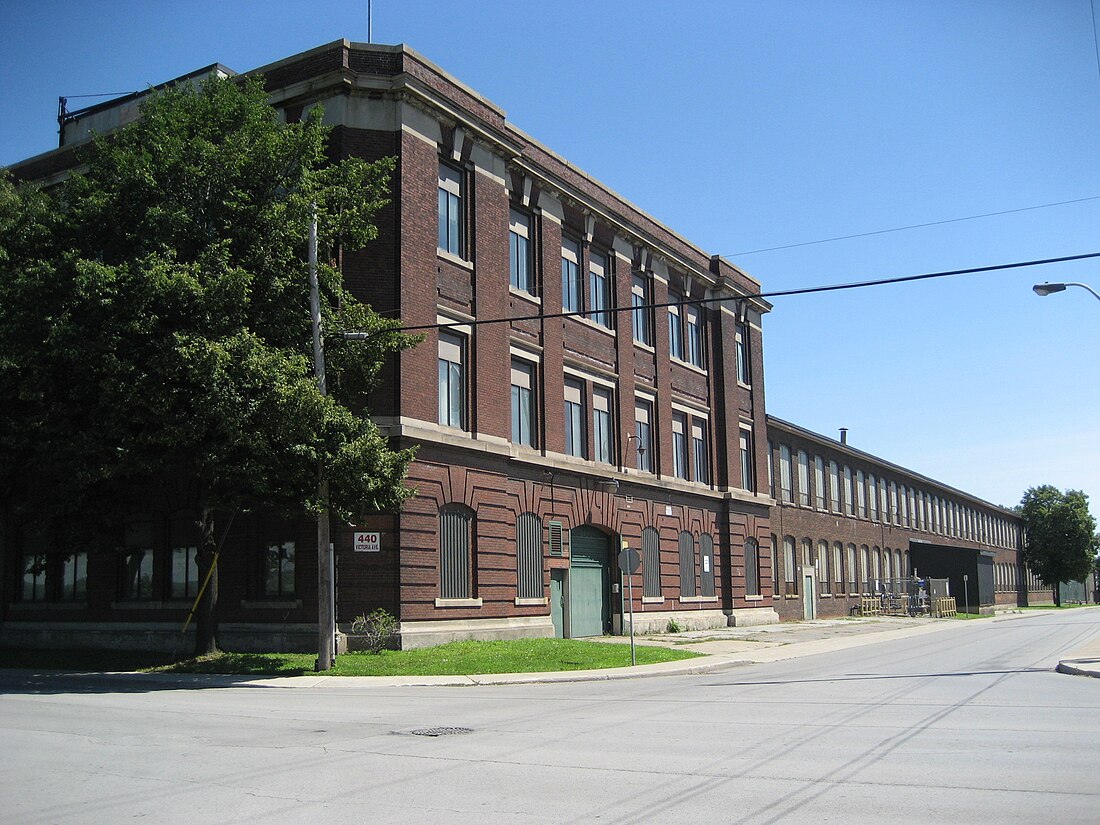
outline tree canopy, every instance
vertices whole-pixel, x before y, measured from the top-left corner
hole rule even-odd
[[[1043,485],[1026,490],[1020,506],[1025,532],[1024,560],[1045,584],[1055,589],[1055,603],[1060,605],[1059,582],[1084,580],[1092,569],[1098,546],[1095,520],[1088,510],[1088,498],[1083,492],[1075,490],[1062,491],[1050,485]]]
[[[289,512],[329,507],[342,517],[400,506],[410,451],[393,451],[363,410],[384,358],[413,342],[347,291],[334,263],[339,249],[360,249],[377,235],[371,218],[387,201],[393,162],[346,159],[334,164],[327,159],[328,133],[316,108],[299,123],[280,123],[259,80],[212,79],[197,87],[183,86],[152,94],[133,124],[94,140],[80,158],[82,167],[59,185],[44,189],[15,184],[0,173],[0,479],[9,516],[62,519],[79,515],[109,528],[164,478],[186,478],[194,483],[193,508],[202,515],[204,536],[212,536],[214,512],[264,506]],[[312,373],[307,244],[313,205],[316,209],[329,394],[320,393]],[[329,502],[318,498],[318,463],[331,481]],[[371,332],[366,342],[345,342],[334,334],[345,329]]]

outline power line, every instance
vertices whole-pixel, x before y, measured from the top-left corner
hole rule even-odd
[[[1096,200],[1100,199],[1099,195],[1031,206],[917,224],[840,236],[772,247],[734,253],[722,255],[728,258],[832,242],[841,240],[858,238],[891,233],[913,229],[935,226],[996,216],[1004,215]],[[1098,52],[1098,71],[1100,71],[1100,52]]]
[[[838,284],[793,289],[725,297],[717,297],[615,307],[600,310],[572,311],[534,315],[481,319],[403,326],[388,331],[412,332],[459,327],[470,327],[491,324],[532,321],[543,321],[570,317],[595,316],[687,305],[707,305],[725,302],[782,297],[861,288],[911,282],[970,274],[974,274],[1098,258],[1099,252],[1002,264]],[[373,333],[362,332],[346,332],[339,336],[347,340],[365,340]]]

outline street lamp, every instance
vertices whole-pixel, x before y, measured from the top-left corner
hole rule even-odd
[[[1086,284],[1074,282],[1059,283],[1049,283],[1037,284],[1032,287],[1034,292],[1040,296],[1046,296],[1054,293],[1063,291],[1069,286],[1074,286],[1082,288],[1088,291],[1100,301],[1100,294],[1095,290]]]

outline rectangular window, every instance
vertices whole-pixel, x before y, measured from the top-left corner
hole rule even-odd
[[[151,600],[153,592],[153,548],[137,548],[128,550],[122,558],[123,569],[122,598],[128,600]]]
[[[900,524],[900,515],[898,503],[898,494],[896,482],[890,480],[889,485],[889,495],[891,514],[890,522],[896,524]]]
[[[857,470],[856,475],[856,489],[857,505],[858,509],[857,513],[860,518],[867,518],[865,479],[864,474],[862,470]]]
[[[855,544],[848,544],[847,549],[847,565],[848,581],[847,592],[851,595],[860,593],[859,586],[856,548]]]
[[[583,284],[580,271],[580,244],[570,239],[562,239],[562,294],[563,312],[580,312],[583,308]]]
[[[584,384],[576,380],[566,379],[564,387],[565,405],[565,424],[566,454],[582,458],[587,457],[587,435],[585,427],[585,408],[584,399],[585,391]]]
[[[769,495],[774,499],[776,496],[775,482],[773,465],[775,460],[775,455],[774,446],[772,440],[768,438],[767,443],[767,478]]]
[[[704,340],[702,315],[698,306],[684,306],[684,316],[686,321],[687,353],[687,361],[693,365],[701,369],[705,368]]]
[[[853,483],[852,472],[849,466],[845,465],[843,468],[844,490],[845,503],[844,505],[846,514],[850,516],[855,516],[855,507],[853,491]]]
[[[534,379],[534,365],[520,359],[511,359],[511,403],[512,443],[531,447],[535,446],[535,410],[533,389]]]
[[[682,299],[680,295],[670,291],[668,311],[669,337],[670,355],[677,360],[684,360],[684,349],[683,334],[681,322],[681,310],[680,303]]]
[[[611,315],[608,311],[611,307],[611,281],[606,256],[592,251],[589,257],[589,320],[606,328],[612,328]]]
[[[705,421],[693,419],[691,427],[692,439],[693,469],[693,478],[697,483],[709,484],[709,454],[707,446],[706,425]]]
[[[171,562],[169,596],[173,599],[195,598],[198,591],[198,580],[197,547],[193,546],[172,547],[171,554]]]
[[[532,275],[531,232],[531,216],[511,208],[509,222],[509,249],[510,285],[515,288],[532,294],[535,292]]]
[[[22,563],[22,578],[21,599],[26,602],[44,601],[46,597],[46,578],[47,558],[45,554],[23,554]]]
[[[824,463],[823,459],[819,456],[814,456],[814,463],[815,508],[822,511],[826,509],[826,495]]]
[[[614,436],[611,391],[597,386],[593,391],[593,425],[594,459],[604,464],[615,464],[614,445]]]
[[[817,549],[816,562],[816,567],[820,591],[823,596],[831,593],[829,571],[830,554],[828,541],[823,540],[819,540]]]
[[[84,601],[87,596],[87,572],[88,554],[85,550],[62,557],[62,566],[61,599],[68,601]]]
[[[465,339],[461,336],[446,332],[440,332],[438,348],[438,405],[439,425],[461,429],[466,429],[465,405]]]
[[[879,518],[878,509],[877,486],[877,481],[874,475],[868,475],[869,497],[869,511],[871,519],[877,521]]]
[[[755,473],[753,457],[753,440],[751,431],[741,427],[739,435],[739,445],[742,489],[749,491],[755,491]]]
[[[809,461],[807,453],[801,450],[797,452],[798,472],[798,504],[808,508],[810,500],[809,479]]]
[[[650,303],[650,292],[648,279],[640,275],[633,275],[632,280],[631,298],[632,312],[632,329],[634,341],[652,347],[652,309],[646,308]]]
[[[638,470],[649,473],[654,473],[652,414],[652,403],[644,400],[637,400],[635,406],[635,435],[636,465]]]
[[[780,444],[780,485],[782,500],[786,502],[793,502],[792,479],[791,452],[789,446]]]
[[[295,544],[292,540],[280,543],[268,543],[265,548],[264,574],[262,584],[262,592],[264,596],[286,598],[295,596]]]
[[[830,508],[832,512],[839,513],[841,509],[840,496],[839,467],[835,461],[829,461]]]
[[[737,379],[739,383],[747,386],[751,384],[751,371],[749,355],[749,334],[748,327],[743,324],[736,324],[736,363]]]
[[[463,172],[446,164],[439,163],[438,197],[438,248],[446,252],[461,257],[464,253],[463,220]]]
[[[842,559],[843,555],[843,548],[841,542],[835,542],[833,546],[832,573],[834,592],[838,594],[844,592],[843,584],[844,580],[843,575]]]
[[[672,417],[673,454],[674,474],[677,478],[688,479],[687,427],[686,416],[675,412]]]

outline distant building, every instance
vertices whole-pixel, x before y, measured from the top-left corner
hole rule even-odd
[[[398,157],[391,204],[378,215],[379,240],[342,259],[344,278],[357,297],[410,326],[442,324],[390,366],[370,410],[396,446],[419,445],[408,479],[417,492],[401,511],[367,517],[361,524],[334,526],[339,624],[381,606],[399,617],[402,645],[410,647],[463,638],[578,637],[623,632],[626,609],[617,552],[624,543],[640,551],[643,566],[632,582],[638,630],[718,627],[847,613],[876,582],[908,575],[914,546],[928,540],[974,551],[993,571],[997,605],[1034,595],[1017,564],[1018,523],[1012,513],[786,422],[765,418],[761,318],[770,310],[758,283],[728,261],[699,249],[510,124],[503,111],[405,46],[379,46],[338,41],[254,70],[265,77],[272,105],[289,122],[321,103],[336,156]],[[173,647],[196,592],[194,516],[184,489],[155,498],[108,546],[62,546],[39,524],[8,524],[4,532],[1,642]],[[312,522],[252,515],[235,520],[220,560],[222,644],[228,648],[310,649],[315,645],[317,605],[316,533]],[[90,131],[120,126],[137,116],[142,93],[63,115],[61,147],[12,166],[16,176],[48,184],[67,174]],[[355,552],[356,532],[380,533],[378,552]],[[183,79],[233,72],[217,64]]]
[[[1052,591],[1021,565],[1022,531],[1018,514],[849,446],[850,445],[768,415],[769,489],[773,498],[771,539],[774,603],[783,620],[847,615],[859,607],[859,598],[901,586],[898,580],[914,575],[948,579],[960,610],[967,605],[988,612],[996,607],[1052,601]]]

